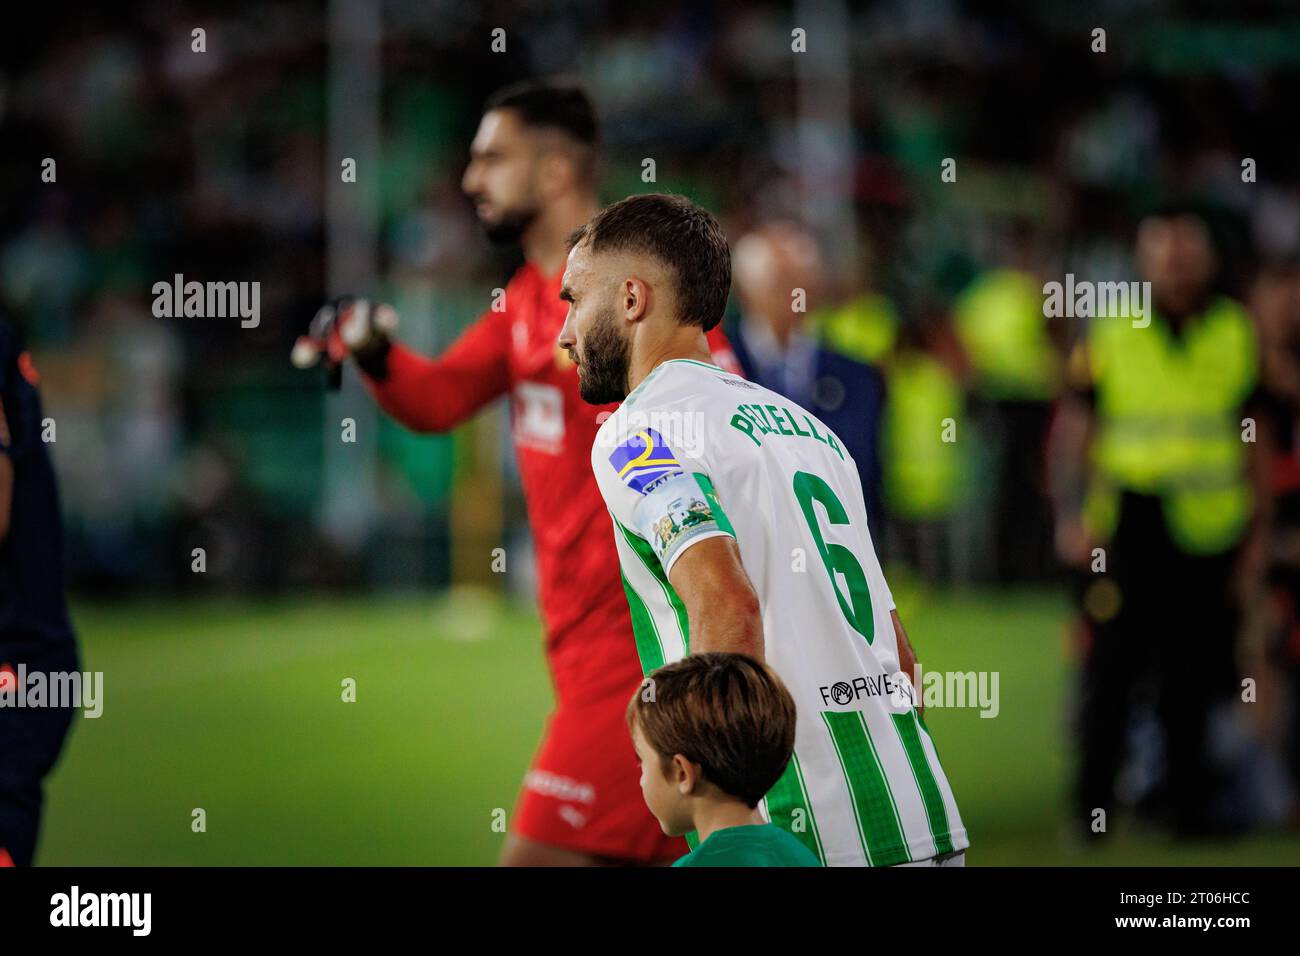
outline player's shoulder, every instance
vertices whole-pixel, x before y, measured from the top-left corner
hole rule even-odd
[[[739,403],[758,400],[771,394],[755,383],[715,365],[689,359],[672,359],[657,366],[619,408],[620,429],[625,436],[650,427],[666,437],[670,446],[691,455],[691,446],[700,446],[698,454],[721,439],[725,423]]]
[[[592,464],[599,483],[610,488],[622,484],[643,494],[650,484],[667,475],[682,470],[684,460],[700,457],[704,431],[699,412],[707,400],[701,392],[709,386],[680,360],[671,360],[656,367],[599,426],[592,448]],[[707,368],[724,375],[729,374],[718,368],[695,363],[701,371]]]

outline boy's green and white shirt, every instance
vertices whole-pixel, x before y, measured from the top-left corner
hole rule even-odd
[[[764,804],[769,820],[793,833],[826,865],[892,865],[967,847],[967,835],[930,734],[913,707],[911,681],[900,681],[898,649],[890,614],[895,606],[872,545],[857,467],[834,434],[812,414],[772,391],[700,361],[672,360],[660,364],[603,424],[592,447],[593,470],[612,518],[638,652],[646,672],[691,652],[686,610],[669,581],[669,571],[686,548],[711,536],[732,535],[760,600],[767,660],[795,696],[798,715],[795,756]]]

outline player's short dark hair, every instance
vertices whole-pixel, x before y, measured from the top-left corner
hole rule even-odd
[[[549,129],[561,132],[581,151],[580,171],[587,181],[594,180],[600,143],[600,127],[594,107],[584,90],[580,86],[559,82],[523,81],[499,89],[489,97],[485,105],[484,112],[501,109],[514,110],[525,125],[539,129]]]
[[[768,666],[745,654],[715,652],[692,655],[651,672],[627,705],[628,727],[639,726],[646,742],[658,753],[665,771],[676,753],[700,765],[705,779],[753,809],[783,774],[793,752],[796,722],[795,702],[778,676]]]
[[[728,243],[719,223],[710,213],[684,196],[658,193],[630,196],[607,207],[569,237],[569,249],[585,241],[593,252],[630,250],[651,255],[674,272],[677,284],[678,318],[683,324],[699,325],[707,332],[722,320],[731,285],[731,261]]]

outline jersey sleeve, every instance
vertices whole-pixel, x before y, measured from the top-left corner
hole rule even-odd
[[[388,357],[388,375],[382,382],[366,376],[366,386],[383,409],[407,427],[420,432],[445,432],[455,427],[489,402],[507,392],[510,386],[508,358],[510,324],[506,313],[488,311],[472,325],[436,360],[422,356],[398,344],[393,344]]]
[[[721,505],[708,475],[698,468],[701,459],[685,459],[675,453],[668,440],[655,428],[623,424],[621,420],[615,428],[602,429],[592,452],[593,470],[612,516],[623,528],[648,542],[667,576],[682,553],[694,543],[722,535],[734,537],[734,530]]]

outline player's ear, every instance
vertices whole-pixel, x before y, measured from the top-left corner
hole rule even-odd
[[[624,316],[627,321],[636,322],[644,318],[649,310],[649,287],[644,280],[636,276],[628,276],[623,282],[621,306],[624,312]]]
[[[547,150],[539,156],[537,168],[537,180],[538,192],[543,200],[550,200],[571,188],[573,178],[571,164],[558,150]]]

